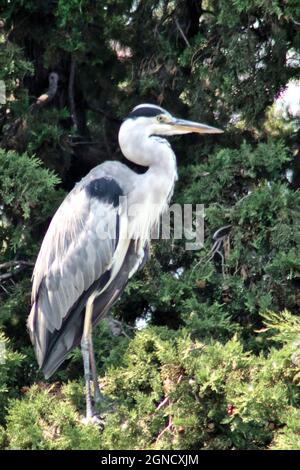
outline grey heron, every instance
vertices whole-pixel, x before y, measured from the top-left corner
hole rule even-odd
[[[151,230],[169,203],[177,177],[176,158],[170,144],[162,137],[189,133],[216,134],[224,131],[204,124],[176,118],[158,105],[142,104],[133,109],[121,125],[119,132],[119,145],[124,156],[130,161],[148,168],[145,173],[139,175],[120,162],[108,161],[92,169],[74,188],[67,196],[53,217],[41,246],[33,272],[32,307],[28,320],[28,327],[40,368],[47,379],[56,371],[74,347],[81,345],[86,389],[86,420],[92,420],[94,415],[91,384],[93,380],[94,401],[101,399],[92,344],[92,329],[104,316],[117,300],[131,277],[137,270],[142,268],[148,257]]]

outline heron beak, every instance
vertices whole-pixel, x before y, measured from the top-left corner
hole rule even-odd
[[[188,133],[211,134],[220,134],[224,132],[223,130],[204,124],[191,121],[187,120],[179,119],[174,118],[170,123],[175,132],[179,134]]]

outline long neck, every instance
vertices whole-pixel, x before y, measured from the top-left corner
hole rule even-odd
[[[153,137],[152,139],[157,139],[155,157],[153,161],[145,175],[152,189],[152,199],[156,205],[157,204],[161,206],[161,211],[163,212],[168,204],[173,194],[174,186],[177,179],[177,168],[175,155],[169,143],[164,139],[157,138]]]
[[[131,123],[127,125],[126,120],[121,127],[119,134],[119,141],[122,152],[127,159],[135,163],[148,167],[146,173],[136,176],[135,184],[128,196],[128,206],[132,209],[134,214],[132,226],[133,238],[143,240],[149,240],[151,231],[154,226],[157,226],[160,216],[165,210],[172,195],[175,182],[177,178],[176,158],[169,144],[166,140],[148,134],[145,130],[136,128]]]
[[[137,164],[147,167],[149,168],[145,175],[149,178],[153,176],[159,179],[161,183],[168,187],[169,184],[173,185],[177,177],[176,157],[170,145],[167,140],[156,136],[150,135],[148,130],[139,126],[135,126],[133,122],[129,121],[122,124],[119,134],[119,142],[123,155],[129,160]]]

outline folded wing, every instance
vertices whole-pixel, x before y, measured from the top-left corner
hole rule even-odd
[[[117,292],[121,291],[128,279],[124,278],[116,291],[104,296],[105,290],[112,288],[112,276],[116,278],[120,267],[124,262],[129,249],[130,241],[120,236],[125,224],[126,216],[120,203],[125,191],[114,177],[110,177],[98,170],[97,172],[92,172],[77,185],[66,198],[54,216],[42,244],[33,273],[32,306],[28,321],[29,332],[34,345],[38,362],[47,377],[51,375],[63,361],[68,353],[80,341],[83,318],[82,313],[88,297],[93,292],[103,293],[101,308],[104,312],[117,298]]]

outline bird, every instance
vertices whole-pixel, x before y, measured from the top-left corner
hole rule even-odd
[[[134,107],[120,126],[118,138],[121,151],[127,160],[147,168],[144,173],[137,173],[124,164],[117,161],[107,161],[93,168],[68,194],[54,215],[42,243],[32,275],[32,305],[27,324],[39,366],[46,379],[50,378],[65,360],[72,349],[80,345],[83,361],[86,398],[86,422],[91,422],[96,416],[94,405],[103,399],[98,382],[92,337],[93,328],[100,322],[120,297],[129,280],[138,270],[143,268],[149,257],[151,231],[158,223],[161,215],[169,205],[177,178],[176,157],[166,137],[188,133],[211,134],[221,134],[222,130],[205,124],[177,118],[158,105],[145,103]]]
[[[39,96],[33,104],[31,109],[33,109],[33,107],[37,106],[39,107],[49,103],[55,96],[57,92],[59,79],[59,75],[55,72],[51,72],[49,76],[49,86],[47,91]]]
[[[25,151],[28,137],[28,119],[25,115],[25,117],[17,117],[11,124],[7,125],[2,141],[2,145],[9,148],[15,148],[21,153]],[[30,105],[28,109],[29,114],[34,115],[39,112],[40,109],[45,106],[53,100],[58,90],[59,76],[56,72],[51,72],[48,79],[49,83],[49,86],[47,91],[34,100],[36,101]]]

